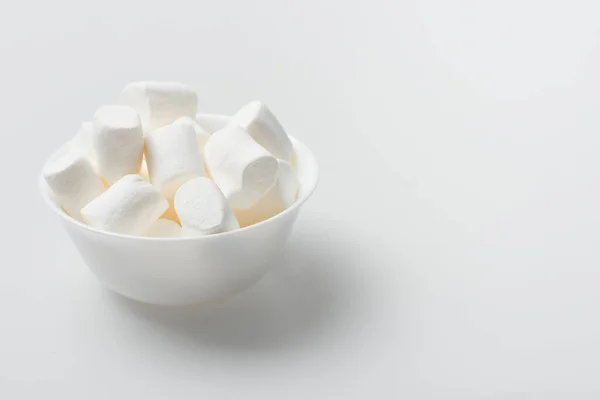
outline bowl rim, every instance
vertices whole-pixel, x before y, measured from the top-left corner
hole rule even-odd
[[[310,166],[309,171],[310,179],[306,180],[312,184],[305,192],[304,190],[303,196],[297,199],[294,204],[283,211],[261,222],[231,231],[202,236],[182,237],[154,237],[138,236],[118,233],[101,230],[86,224],[70,216],[57,204],[50,197],[50,190],[47,186],[43,177],[43,172],[40,172],[38,179],[38,188],[45,203],[57,214],[67,222],[98,235],[117,238],[126,240],[164,242],[185,242],[217,240],[242,235],[273,223],[278,220],[293,212],[306,202],[316,189],[319,176],[318,164],[313,152],[305,145],[290,135],[290,137],[295,149],[300,149],[303,155],[303,159],[307,160]],[[45,165],[64,145],[63,143],[51,156],[47,158],[43,165]]]

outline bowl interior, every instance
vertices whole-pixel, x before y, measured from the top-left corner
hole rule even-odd
[[[79,225],[85,228],[103,235],[115,236],[139,240],[172,241],[195,240],[209,240],[212,238],[238,234],[239,232],[248,230],[259,229],[261,225],[269,223],[284,214],[302,205],[314,191],[318,178],[318,168],[316,160],[312,152],[303,144],[293,137],[290,137],[293,144],[295,153],[293,162],[297,172],[300,184],[296,202],[290,207],[281,213],[259,223],[233,231],[200,237],[172,238],[160,238],[133,236],[101,231],[85,224],[73,218],[66,213],[55,200],[51,190],[40,173],[39,186],[42,196],[47,204],[67,222]],[[54,157],[55,152],[48,160]]]

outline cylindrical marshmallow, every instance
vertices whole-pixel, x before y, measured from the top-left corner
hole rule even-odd
[[[212,114],[196,113],[196,120],[201,127],[207,132],[211,134],[226,127],[231,121],[231,117],[222,115]]]
[[[108,105],[99,108],[96,112],[93,119],[94,128],[92,138],[93,146],[97,161],[98,172],[108,183],[112,184],[127,174],[139,174],[143,155],[144,141],[139,116],[132,108],[126,106]]]
[[[199,236],[229,231],[239,228],[239,225],[225,197],[217,185],[211,180],[205,177],[201,177],[189,181],[182,185],[176,193],[174,201],[175,209],[180,219],[183,230],[184,236]]]
[[[195,119],[187,117],[182,117],[178,119],[172,124],[177,125],[181,125],[191,127],[194,131],[196,135],[196,139],[199,151],[202,155],[204,147],[206,143],[210,137],[210,133],[209,133],[201,127]]]
[[[158,190],[140,176],[131,174],[123,177],[103,193],[88,204],[80,211],[85,222],[94,227],[107,231],[124,234],[137,235],[142,235],[151,227],[168,208],[168,203]]]
[[[252,139],[241,127],[232,124],[214,133],[207,142],[204,149],[205,161],[211,176],[224,194],[232,208],[245,209],[255,204],[275,183],[277,176],[278,161],[266,150]]]
[[[293,152],[293,146],[288,136],[275,116],[266,105],[258,101],[253,101],[242,107],[232,118],[231,123],[240,126],[247,131],[254,140],[270,152],[277,158],[290,162]]]
[[[182,229],[180,225],[173,221],[168,219],[160,218],[146,231],[145,236],[150,237],[169,237],[174,238],[182,236]]]
[[[82,123],[77,133],[70,142],[74,149],[84,156],[88,158],[94,163],[95,162],[95,158],[93,149],[92,138],[94,128],[93,127],[93,122],[87,121]]]
[[[197,177],[204,176],[204,166],[202,156],[198,149],[196,134],[191,124],[181,122],[171,124],[155,130],[146,137],[146,148],[145,152],[150,180],[163,194],[168,199],[172,199],[175,192],[182,184],[189,180]]]
[[[149,82],[134,82],[126,85],[120,95],[118,103],[127,105],[133,108],[139,113],[142,123],[143,129],[146,134],[157,128],[170,124],[180,117],[187,116],[194,119],[197,109],[197,96],[195,92],[184,84],[177,82],[155,81]]]
[[[103,184],[100,178],[95,171],[89,159],[73,149],[70,145],[65,145],[59,151],[44,167],[42,173],[48,185],[52,191],[55,199],[69,215],[76,219],[81,220],[80,210],[92,200],[103,193],[105,189]]]
[[[244,210],[234,210],[234,213],[241,227],[248,226],[265,220],[281,212],[291,206],[295,202],[299,186],[299,181],[296,172],[290,164],[282,160],[278,160],[279,168],[277,181],[273,187],[254,205],[248,209]]]

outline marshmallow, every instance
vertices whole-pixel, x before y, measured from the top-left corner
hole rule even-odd
[[[248,209],[244,210],[234,210],[235,216],[242,227],[248,226],[265,220],[281,212],[291,206],[295,202],[299,186],[299,180],[292,166],[288,163],[282,160],[278,160],[279,165],[277,182],[257,203]]]
[[[94,227],[107,231],[124,234],[140,235],[146,232],[168,208],[168,203],[158,190],[140,176],[131,174],[124,176],[102,194],[93,200],[80,211],[85,222]]]
[[[182,227],[172,220],[160,218],[146,231],[145,236],[150,237],[180,237],[182,234]]]
[[[244,106],[232,117],[231,124],[239,125],[250,134],[254,140],[270,152],[277,158],[290,162],[293,152],[293,146],[289,138],[283,128],[274,115],[267,106],[258,101],[253,101]]]
[[[140,116],[144,132],[146,133],[166,125],[170,124],[180,117],[185,116],[194,118],[197,110],[197,96],[195,92],[184,84],[177,82],[134,82],[126,85],[120,95],[118,103],[127,105],[135,109]]]
[[[234,230],[239,228],[239,225],[223,194],[217,185],[211,180],[205,177],[201,177],[189,181],[183,184],[176,193],[174,201],[175,209],[181,222],[184,236],[200,236]]]
[[[125,175],[130,174],[136,174],[140,172],[144,143],[140,120],[135,110],[127,106],[107,105],[99,108],[93,118],[94,127],[92,137],[92,142],[97,161],[98,170],[101,176],[111,185]]]
[[[200,126],[196,120],[188,117],[182,117],[178,119],[172,124],[176,125],[180,125],[187,126],[191,127],[194,131],[196,135],[196,139],[199,151],[202,155],[204,147],[206,143],[210,137],[210,133],[209,133],[204,129]]]
[[[87,121],[82,123],[77,133],[70,142],[74,149],[81,154],[88,158],[94,163],[95,159],[93,148],[92,140],[93,130],[93,122]]]
[[[177,189],[184,183],[193,178],[204,176],[204,166],[202,158],[197,146],[196,135],[192,125],[183,121],[154,130],[146,138],[146,158],[150,180],[162,193],[168,199],[172,199]]]
[[[232,208],[241,209],[249,208],[261,198],[275,183],[277,176],[278,162],[270,153],[257,143],[240,127],[232,124],[225,128],[214,133],[207,142],[204,149],[205,161],[211,176],[222,191]]]
[[[65,145],[60,149],[56,155],[52,157],[44,167],[42,173],[45,180],[52,191],[54,198],[63,208],[69,215],[76,219],[81,220],[80,210],[92,200],[104,192],[105,188],[100,178],[95,171],[89,159],[76,151],[69,145]]]
[[[226,127],[231,121],[231,117],[222,115],[197,113],[196,116],[196,120],[201,127],[207,132],[211,134]]]

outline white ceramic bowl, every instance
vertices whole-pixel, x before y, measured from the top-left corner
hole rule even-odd
[[[129,236],[101,231],[84,224],[70,217],[54,202],[51,192],[44,180],[40,177],[40,190],[45,201],[60,217],[68,233],[82,257],[93,273],[104,285],[123,296],[147,303],[166,305],[181,305],[213,302],[243,290],[254,283],[268,271],[274,259],[284,247],[302,205],[314,191],[318,177],[317,163],[311,151],[304,145],[292,138],[296,154],[296,167],[299,175],[300,187],[297,202],[285,211],[269,219],[254,225],[234,231],[201,237],[187,238],[150,238]]]

